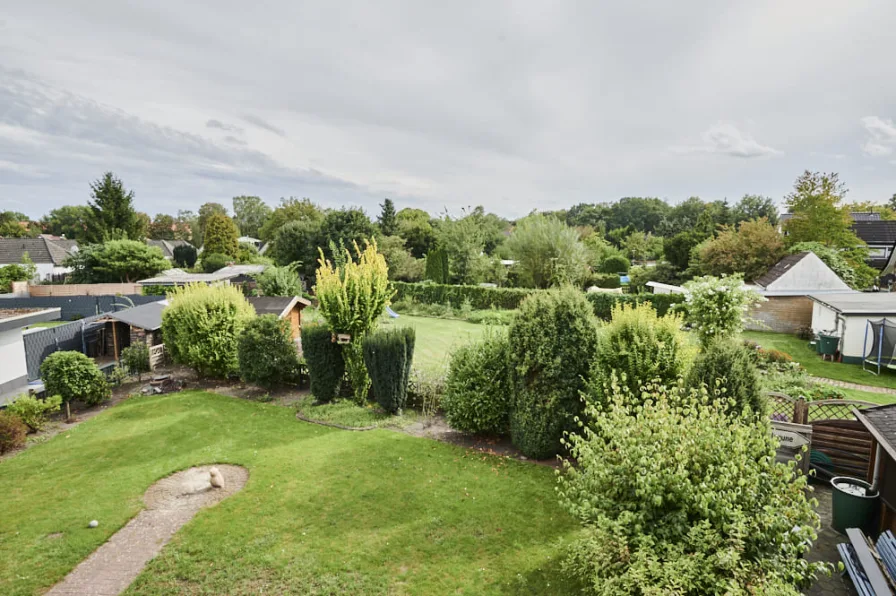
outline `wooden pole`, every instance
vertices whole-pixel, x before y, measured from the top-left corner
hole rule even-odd
[[[113,345],[114,357],[117,364],[119,361],[119,354],[117,332],[117,324],[114,320],[112,323],[113,327]]]

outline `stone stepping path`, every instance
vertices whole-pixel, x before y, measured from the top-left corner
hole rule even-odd
[[[46,593],[53,596],[113,596],[124,592],[151,559],[155,557],[180,528],[193,518],[200,509],[214,505],[242,488],[248,479],[248,470],[240,466],[219,465],[195,467],[178,472],[159,481],[150,487],[144,495],[146,508],[75,568],[65,579]],[[209,470],[216,466],[224,478],[224,488],[212,488]]]
[[[809,377],[812,381],[842,388],[858,390],[869,392],[896,396],[896,389],[866,385],[855,383],[836,380],[819,377]]]

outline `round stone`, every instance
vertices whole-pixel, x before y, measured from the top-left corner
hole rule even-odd
[[[97,520],[92,520],[88,524],[90,528],[95,528],[99,525]]]

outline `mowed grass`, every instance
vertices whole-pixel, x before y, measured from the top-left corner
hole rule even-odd
[[[810,375],[830,379],[879,387],[896,388],[896,375],[887,370],[878,376],[863,370],[860,364],[847,364],[822,360],[818,354],[809,348],[809,342],[792,335],[769,332],[746,331],[742,334],[744,339],[748,339],[756,342],[765,349],[775,349],[790,354],[794,360],[800,363]]]
[[[490,330],[503,332],[506,327],[475,324],[461,320],[402,315],[397,319],[386,318],[382,320],[380,327],[385,328],[392,326],[408,326],[416,328],[416,338],[413,367],[422,371],[436,373],[447,370],[451,352],[461,346],[481,338]]]
[[[45,442],[0,462],[0,595],[34,594],[54,584],[142,509],[142,495],[154,481],[189,466],[219,462],[246,466],[251,476],[243,490],[214,507],[202,511],[178,533],[128,590],[128,594],[427,594],[570,593],[570,587],[557,584],[558,543],[574,535],[575,522],[556,504],[553,470],[386,430],[352,433],[299,422],[291,409],[196,391],[161,396],[133,398]],[[92,518],[100,521],[97,530],[86,527]]]

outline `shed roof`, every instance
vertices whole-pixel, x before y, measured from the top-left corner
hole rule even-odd
[[[154,331],[161,328],[162,312],[167,306],[167,301],[163,300],[157,302],[153,302],[116,312],[108,313],[108,317],[119,321],[134,327],[137,327],[149,331]]]
[[[870,408],[861,411],[857,410],[853,410],[854,415],[868,430],[893,459],[896,460],[896,404],[891,404]]]
[[[809,295],[812,300],[825,306],[843,315],[896,315],[896,293],[881,292],[877,293],[869,293],[858,292],[851,294]]]
[[[281,318],[293,309],[298,304],[302,308],[311,304],[309,301],[301,297],[252,296],[247,298],[249,302],[254,308],[258,315],[273,314]]]
[[[228,280],[238,276],[236,273],[221,273],[220,271],[213,273],[179,273],[167,275],[163,275],[138,281],[137,283],[143,285],[182,285],[190,283],[211,283]]]
[[[158,247],[166,258],[173,259],[174,253],[174,249],[180,246],[192,246],[190,243],[184,240],[157,240],[147,239],[146,244],[150,246]]]
[[[788,272],[794,266],[804,258],[810,254],[808,251],[786,256],[777,263],[767,272],[762,276],[754,281],[755,285],[765,288],[772,284]]]
[[[244,265],[228,265],[214,272],[217,274],[228,274],[232,273],[236,275],[249,275],[261,273],[267,266],[263,264],[246,264]]]

